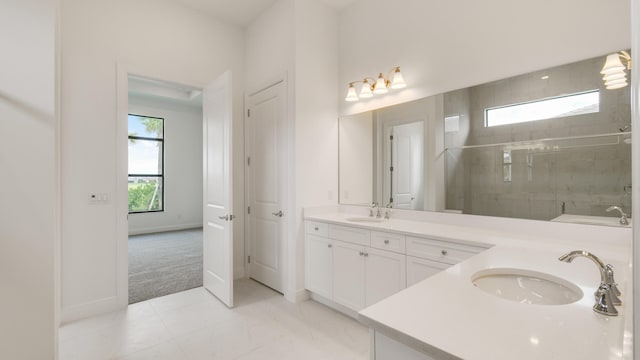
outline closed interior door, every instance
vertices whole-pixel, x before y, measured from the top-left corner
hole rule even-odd
[[[204,177],[203,242],[203,286],[229,307],[233,307],[233,235],[231,222],[233,218],[232,207],[231,154],[231,113],[232,109],[231,88],[231,73],[227,72],[209,86],[204,89],[203,96],[203,155]]]
[[[249,276],[254,279],[278,291],[283,293],[284,275],[283,267],[284,261],[284,224],[288,215],[284,209],[285,199],[286,144],[285,139],[286,129],[284,83],[280,82],[249,97],[246,127],[248,192],[248,252],[249,256],[248,263]]]
[[[397,125],[392,128],[391,152],[392,166],[391,178],[393,206],[397,208],[408,209],[416,209],[418,205],[422,205],[423,193],[422,184],[424,183],[423,178],[423,153],[424,149],[422,140],[423,126],[422,122],[408,123],[410,124]]]

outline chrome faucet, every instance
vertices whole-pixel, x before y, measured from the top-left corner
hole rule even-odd
[[[586,251],[573,251],[559,257],[559,260],[564,262],[571,263],[576,257],[584,257],[593,261],[598,267],[601,277],[601,282],[598,288],[594,294],[596,302],[593,308],[594,311],[601,314],[611,316],[617,316],[619,312],[615,309],[615,305],[620,305],[623,303],[619,298],[620,293],[615,282],[613,274],[613,268],[610,264],[606,265],[595,255]]]
[[[393,204],[390,202],[384,207],[386,208],[384,218],[386,219],[390,219],[390,215],[392,211]]]
[[[619,212],[621,216],[619,222],[623,225],[627,225],[629,224],[628,220],[628,216],[624,211],[621,206],[613,205],[606,209],[606,212],[610,212],[615,210]]]
[[[377,202],[372,202],[370,210],[369,217],[374,217],[374,210],[377,210],[377,217],[380,217],[380,210],[379,210]]]

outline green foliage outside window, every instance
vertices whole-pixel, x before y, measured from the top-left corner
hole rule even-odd
[[[160,198],[156,193],[158,184],[155,182],[150,182],[148,183],[142,183],[134,184],[130,183],[128,186],[128,208],[129,212],[136,212],[155,211],[161,209],[160,202]]]

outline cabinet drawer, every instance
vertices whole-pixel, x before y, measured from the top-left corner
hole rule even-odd
[[[446,269],[452,266],[451,264],[430,260],[409,256],[406,257],[406,273],[407,288]]]
[[[485,250],[483,247],[469,245],[446,241],[437,240],[407,236],[407,255],[428,259],[451,264],[456,264],[475,255]]]
[[[306,233],[311,234],[318,236],[327,237],[328,235],[328,224],[320,222],[314,221],[306,221]]]
[[[329,238],[337,240],[344,241],[361,245],[366,246],[370,246],[370,231],[368,230],[352,227],[347,226],[335,225],[331,224],[329,227]]]
[[[394,252],[404,254],[406,249],[405,236],[400,234],[387,233],[385,232],[371,231],[371,246],[375,248]]]

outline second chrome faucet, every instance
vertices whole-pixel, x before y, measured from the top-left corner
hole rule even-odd
[[[618,312],[614,306],[623,304],[619,297],[621,294],[615,282],[613,268],[610,264],[605,265],[597,256],[589,252],[579,250],[570,252],[559,257],[559,260],[564,262],[571,263],[576,257],[584,257],[593,261],[598,267],[601,277],[601,282],[598,288],[594,294],[596,302],[592,309],[598,313],[610,316],[617,316]]]

